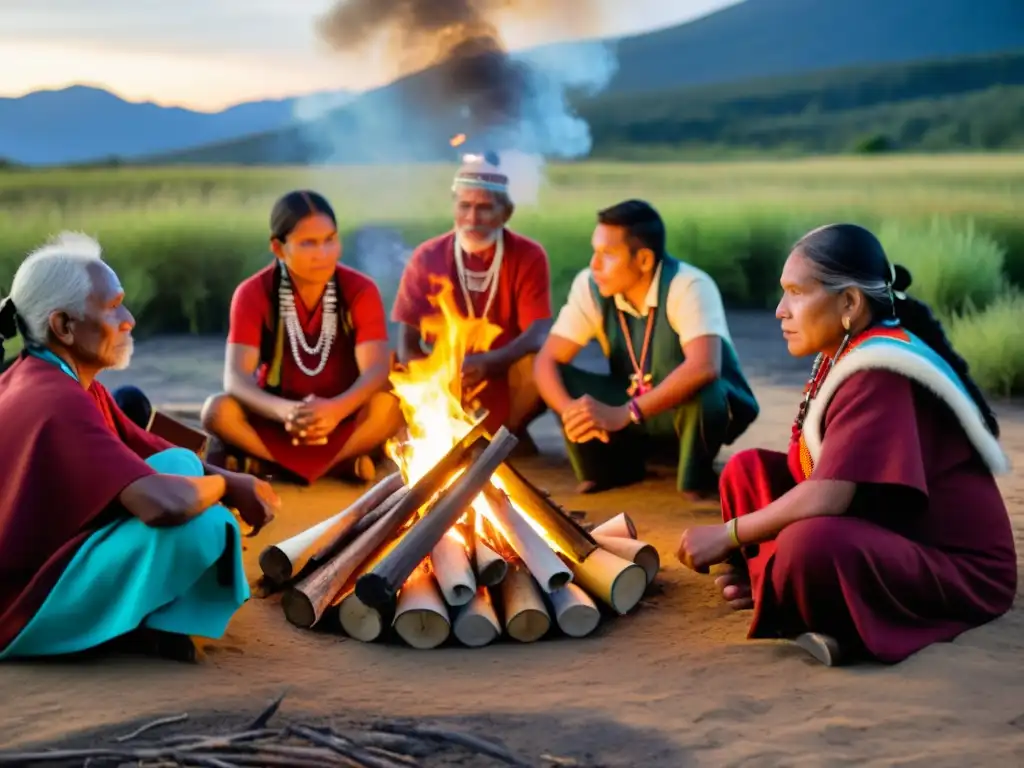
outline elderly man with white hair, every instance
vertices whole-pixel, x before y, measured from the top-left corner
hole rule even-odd
[[[533,379],[532,364],[550,329],[552,318],[549,260],[542,245],[509,229],[507,225],[515,209],[509,194],[509,179],[497,154],[466,155],[453,181],[454,230],[420,244],[404,270],[391,316],[400,326],[397,358],[404,364],[425,356],[423,344],[434,340],[424,337],[424,319],[439,313],[434,297],[442,285],[454,286],[454,302],[464,317],[485,319],[501,330],[487,350],[467,355],[462,366],[461,386],[466,407],[480,405],[490,413],[484,425],[492,434],[502,424],[520,437],[520,445],[534,448],[525,427],[545,409]]]
[[[243,520],[257,530],[271,520],[278,500],[268,484],[255,478],[204,466],[196,455],[147,432],[128,419],[96,376],[105,369],[126,367],[131,359],[133,318],[124,303],[124,292],[114,271],[102,259],[100,245],[84,235],[65,233],[28,256],[15,273],[10,294],[0,305],[0,344],[20,333],[25,341],[21,355],[0,377],[0,421],[4,431],[0,459],[0,659],[68,654],[123,642],[174,658],[194,660],[197,652],[192,637],[222,637],[231,617],[250,595],[242,566],[239,524],[225,505],[236,508]]]

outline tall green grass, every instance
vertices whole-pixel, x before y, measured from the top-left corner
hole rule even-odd
[[[778,297],[778,273],[793,241],[810,228],[836,219],[859,222],[876,230],[893,259],[907,266],[915,277],[911,292],[930,303],[962,340],[976,328],[995,335],[1020,302],[1007,288],[1024,282],[1024,155],[952,157],[849,158],[759,162],[668,164],[587,163],[552,166],[536,203],[520,203],[510,226],[540,241],[550,253],[554,299],[561,303],[575,274],[587,264],[596,210],[626,197],[643,197],[658,207],[667,223],[670,252],[712,274],[731,307],[773,307]],[[22,256],[61,229],[77,229],[97,236],[125,285],[142,333],[225,331],[231,295],[236,284],[268,262],[267,219],[274,199],[291,188],[308,187],[323,191],[336,207],[345,241],[344,260],[372,272],[378,265],[375,254],[356,251],[354,234],[367,225],[393,227],[409,247],[450,227],[450,167],[417,167],[247,169],[189,168],[14,172],[0,173],[0,294],[5,293]],[[1017,348],[969,344],[961,348],[983,386],[997,392],[1021,392],[1019,380],[1004,371],[1024,369],[1024,357]],[[393,298],[398,269],[379,276],[386,302]]]

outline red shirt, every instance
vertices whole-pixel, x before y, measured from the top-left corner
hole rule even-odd
[[[328,365],[315,377],[309,377],[296,366],[287,339],[282,363],[280,396],[291,399],[299,399],[311,394],[321,397],[334,397],[349,389],[360,374],[353,350],[360,344],[388,340],[387,320],[380,292],[372,279],[353,269],[339,264],[337,268],[339,295],[339,326]],[[230,312],[229,343],[259,348],[263,331],[277,332],[270,328],[272,295],[276,264],[272,263],[240,284],[233,297]],[[317,339],[321,329],[323,310],[322,300],[311,312],[296,295],[296,310],[299,322],[310,344]],[[265,386],[271,360],[261,360],[257,377],[260,387]],[[314,370],[319,361],[319,355],[309,355],[303,350],[299,352],[306,367]]]
[[[497,292],[487,319],[504,330],[490,348],[499,348],[511,342],[534,322],[552,318],[549,260],[543,247],[535,241],[505,229],[504,234],[504,255],[498,278]],[[429,297],[437,291],[428,276],[447,276],[453,283],[455,300],[460,311],[468,316],[467,308],[456,270],[454,256],[455,233],[450,232],[422,243],[413,253],[402,277],[392,312],[392,320],[419,328],[423,317],[437,314],[438,309],[430,304]],[[464,264],[468,270],[483,271],[490,265],[478,256],[463,252]],[[486,305],[488,293],[470,292],[476,317],[480,317]]]
[[[387,319],[380,292],[371,278],[349,267],[339,264],[337,270],[340,305],[346,308],[348,323],[354,334],[354,344],[388,340]],[[230,309],[228,343],[259,347],[263,328],[269,328],[271,312],[270,288],[276,263],[272,263],[259,272],[243,281],[234,293]],[[322,318],[322,302],[311,313],[296,296],[296,309],[300,323],[309,337],[319,335]]]

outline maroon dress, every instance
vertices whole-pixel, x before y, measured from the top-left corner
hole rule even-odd
[[[789,525],[773,540],[744,548],[755,604],[749,638],[793,637],[808,630],[831,635],[851,651],[889,663],[898,662],[930,644],[950,640],[1005,613],[1012,606],[1017,586],[1017,559],[1008,512],[995,480],[950,409],[924,388],[898,373],[877,369],[855,372],[839,386],[824,415],[824,443],[810,479],[850,481],[858,484],[852,508],[843,516],[810,518]],[[732,456],[720,478],[723,515],[725,521],[761,510],[804,479],[796,438],[788,454],[752,449]]]

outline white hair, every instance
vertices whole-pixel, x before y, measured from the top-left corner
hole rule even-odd
[[[94,239],[79,232],[62,232],[44,245],[30,253],[18,268],[13,280],[10,294],[22,323],[26,340],[43,345],[47,342],[51,315],[55,312],[65,312],[79,320],[85,315],[87,299],[94,289],[88,268],[91,264],[103,263],[101,245]]]

